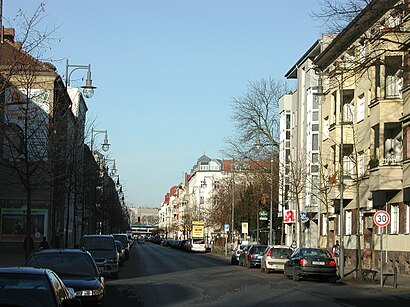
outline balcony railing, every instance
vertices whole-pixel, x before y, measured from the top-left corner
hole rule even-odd
[[[401,164],[401,159],[396,157],[392,157],[394,158],[383,158],[382,161],[382,165],[385,166],[396,166]]]

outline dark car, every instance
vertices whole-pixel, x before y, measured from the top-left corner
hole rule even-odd
[[[243,258],[243,266],[248,267],[246,268],[256,267],[260,267],[261,263],[261,254],[266,250],[267,246],[268,245],[262,245],[252,244],[248,246],[250,247],[246,250],[246,253]]]
[[[50,249],[37,252],[31,255],[24,265],[33,267],[50,269],[57,273],[67,287],[73,288],[75,292],[75,297],[81,300],[84,306],[87,305],[102,305],[105,287],[104,278],[100,276],[100,273],[91,255],[87,251],[79,249]]]
[[[308,277],[317,278],[334,282],[338,279],[336,271],[336,262],[331,255],[328,250],[316,248],[298,248],[290,257],[288,261],[285,264],[284,271],[284,275],[289,278],[293,278],[294,281],[299,281],[301,277]]]
[[[125,255],[125,259],[129,259],[130,244],[129,243],[128,239],[128,235],[124,233],[125,234],[113,234],[114,239],[120,241],[122,244],[124,249]]]
[[[244,264],[248,249],[252,246],[250,245],[246,245],[243,249],[239,256],[238,260],[238,264],[239,266],[243,266]]]
[[[38,307],[50,306],[51,307],[82,306],[80,300],[74,298],[73,295],[56,273],[51,270],[27,267],[9,267],[7,268],[0,268],[0,306]]]
[[[238,245],[233,251],[232,249],[231,258],[231,263],[232,265],[237,264],[239,264],[239,257],[242,252],[242,251],[246,245],[247,244],[240,244],[242,245]]]
[[[116,280],[118,278],[119,268],[119,254],[116,246],[114,237],[111,235],[100,235],[96,234],[94,235],[85,235],[81,237],[80,243],[80,247],[83,248],[89,252],[93,258],[100,272],[103,276],[112,277]]]

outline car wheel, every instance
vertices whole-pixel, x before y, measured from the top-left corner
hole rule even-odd
[[[232,258],[230,264],[233,265],[235,264],[233,259]]]
[[[300,280],[300,276],[297,272],[297,270],[298,269],[294,268],[293,275],[293,279],[294,281],[298,281]]]

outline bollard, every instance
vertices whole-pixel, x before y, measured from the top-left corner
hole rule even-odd
[[[396,288],[398,287],[398,276],[397,267],[394,267],[393,276],[393,287]]]

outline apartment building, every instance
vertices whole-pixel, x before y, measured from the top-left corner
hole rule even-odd
[[[403,75],[408,70],[407,53],[409,18],[408,1],[383,1],[375,0],[370,3],[330,44],[314,61],[321,73],[322,87],[321,114],[321,168],[325,175],[321,180],[321,190],[327,193],[321,193],[320,222],[320,246],[330,246],[337,238],[344,245],[346,266],[354,267],[360,263],[367,268],[378,268],[380,264],[380,250],[382,246],[386,256],[382,263],[388,271],[397,266],[400,272],[410,272],[409,198],[406,197],[410,182],[407,175],[408,170],[407,141],[409,118],[406,84]],[[385,210],[390,214],[391,222],[387,227],[379,228],[373,222],[373,214],[379,210]]]
[[[279,171],[280,181],[279,204],[286,210],[292,210],[297,219],[285,219],[285,241],[289,246],[294,238],[300,246],[316,246],[318,242],[318,225],[320,174],[320,101],[320,73],[313,62],[314,58],[326,47],[334,36],[325,34],[321,39],[316,41],[284,76],[288,79],[297,81],[297,90],[290,94],[284,95],[280,101],[280,173]]]

